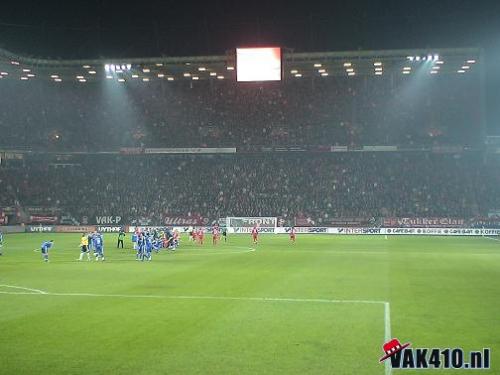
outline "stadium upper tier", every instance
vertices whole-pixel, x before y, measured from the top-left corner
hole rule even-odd
[[[312,145],[401,145],[405,146],[438,145],[478,146],[483,140],[482,90],[480,50],[472,49],[457,50],[344,52],[336,53],[284,54],[284,79],[280,82],[256,83],[236,83],[234,77],[234,58],[230,56],[80,61],[59,61],[22,58],[3,51],[0,66],[0,91],[2,106],[0,113],[0,147],[61,151],[108,151],[126,147],[206,147],[263,145],[267,146]]]

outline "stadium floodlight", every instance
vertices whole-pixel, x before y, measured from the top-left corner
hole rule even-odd
[[[170,81],[174,81],[174,77],[167,77],[167,80]]]
[[[352,65],[352,63],[350,62],[346,62],[342,65],[345,67],[351,67]]]
[[[192,80],[199,80],[199,77],[198,76],[194,76],[193,75]]]
[[[0,75],[3,76],[7,76],[8,74],[8,72],[0,72]]]
[[[468,64],[472,64],[476,63],[476,60],[472,59],[468,60],[467,61]]]
[[[439,65],[444,64],[444,61],[440,60],[439,60],[434,63],[436,64],[441,64]]]
[[[78,81],[82,83],[85,83],[86,81],[87,80],[83,78],[78,80]]]
[[[163,73],[159,73],[157,74],[158,78],[164,78],[164,74]]]
[[[217,75],[217,79],[222,80],[225,78],[223,75],[219,75],[218,77]]]
[[[373,65],[377,67],[382,66],[382,62],[378,61],[376,62],[374,62]]]
[[[150,69],[148,68],[143,68],[143,72],[145,73],[149,73],[150,71]]]
[[[440,72],[437,70],[432,70],[431,69],[430,74],[436,74]]]
[[[124,64],[121,65],[121,70],[126,70],[126,65]]]
[[[328,72],[324,72],[320,74],[322,75],[320,76],[326,77],[324,76],[328,76]]]
[[[96,73],[97,72],[93,70],[89,70],[88,73],[92,75],[95,75]]]
[[[403,67],[403,70],[406,71],[410,71],[411,69],[411,67],[410,66],[407,66]]]
[[[314,66],[316,68],[322,67],[322,64],[320,63],[315,63]]]
[[[11,61],[11,64],[14,65],[19,65],[21,64],[17,61]]]
[[[346,72],[351,73],[349,72],[354,72],[354,69],[352,68],[348,68],[347,67]]]
[[[200,67],[199,66],[198,71],[206,71],[206,68],[204,67]]]
[[[210,76],[217,76],[217,73],[215,72],[210,72]]]
[[[470,66],[465,65],[460,68],[462,69],[466,69],[464,70],[469,69],[470,69]]]
[[[131,78],[132,77],[133,78],[137,78],[140,77],[136,74],[132,74]]]
[[[416,61],[420,61],[421,57],[420,56],[416,56],[415,59]]]
[[[55,77],[54,82],[62,82],[62,79],[60,78],[56,78]]]
[[[318,73],[325,73],[326,71],[326,69],[320,69],[319,68]]]
[[[105,64],[104,67],[106,72],[109,72],[110,70],[110,64]]]
[[[149,78],[145,77],[141,80],[144,82],[149,82]]]
[[[353,71],[351,72],[346,73],[349,75],[347,76],[354,76],[355,74],[355,72]]]
[[[89,69],[90,67],[90,65],[83,65],[84,70],[85,69]]]
[[[299,78],[302,77],[302,74],[298,73],[294,75],[296,76],[295,77]]]
[[[433,56],[429,54],[428,56],[427,54],[427,59],[428,61],[432,61],[433,57]]]
[[[407,56],[407,59],[410,61],[412,61],[416,58],[413,56]]]
[[[118,80],[116,81],[121,82],[125,82],[125,79],[123,78],[118,78]]]
[[[403,69],[402,74],[409,74],[412,72],[409,70],[404,70]]]
[[[76,78],[79,79],[84,79],[84,76],[80,75],[77,75]]]
[[[186,77],[190,77],[191,75],[191,73],[187,72],[183,73],[183,76]]]
[[[162,67],[163,65],[163,63],[156,63],[154,64],[158,67]]]
[[[111,64],[110,67],[111,71],[114,72],[115,72],[115,65]]]
[[[433,65],[432,70],[438,70],[442,67],[438,66],[434,66]]]
[[[289,72],[292,74],[297,74],[298,72],[298,70],[297,69],[293,69]]]
[[[381,75],[384,73],[381,71],[375,71],[375,75]]]
[[[378,72],[383,70],[383,68],[381,67],[375,67],[375,71]]]
[[[462,74],[466,72],[465,70],[459,69],[461,70],[457,70],[457,74],[458,73]]]
[[[120,65],[118,64],[116,64],[115,67],[115,71],[117,71],[121,69]]]
[[[32,70],[25,68],[23,68],[22,71],[25,72],[29,72]]]
[[[22,76],[19,78],[22,80],[28,80],[28,77]]]
[[[126,69],[129,70],[131,69],[131,64],[126,64]]]
[[[434,55],[434,59],[435,61],[439,60],[439,55],[437,54]]]
[[[27,77],[33,78],[34,76],[35,78],[35,74],[29,73],[28,72]]]
[[[106,79],[113,79],[113,76],[109,75],[106,75]]]
[[[234,70],[234,66],[227,66],[226,70],[227,69],[229,71],[230,71]]]

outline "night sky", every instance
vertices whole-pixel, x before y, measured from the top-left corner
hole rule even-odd
[[[308,1],[155,1],[143,2],[97,1],[22,1],[5,3],[0,6],[0,47],[28,56],[59,58],[73,58],[164,56],[182,56],[212,54],[220,55],[238,45],[279,45],[298,52],[313,51],[333,51],[367,49],[465,47],[481,47],[485,49],[487,69],[489,121],[500,122],[500,110],[496,104],[500,99],[500,0],[444,0],[326,1],[322,2]]]

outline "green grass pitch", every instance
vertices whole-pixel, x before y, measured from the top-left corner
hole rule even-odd
[[[285,235],[262,235],[258,245],[253,246],[249,235],[230,235],[228,242],[213,247],[208,238],[204,247],[195,246],[184,237],[179,252],[154,254],[152,262],[137,262],[128,236],[125,250],[115,248],[116,235],[105,235],[106,262],[77,262],[79,234],[6,234],[0,267],[0,374],[93,374],[274,374],[385,374],[384,365],[378,363],[385,338],[389,334],[416,347],[462,347],[468,351],[491,347],[492,370],[481,373],[500,374],[500,242],[485,238],[445,237],[411,237],[299,235],[293,246]],[[42,262],[40,253],[33,250],[50,237],[56,241],[48,263]],[[439,373],[468,373],[464,370],[440,370]],[[423,370],[395,372],[413,374]]]

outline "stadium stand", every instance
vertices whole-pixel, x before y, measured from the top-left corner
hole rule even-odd
[[[169,82],[127,83],[126,91],[119,92],[125,87],[103,87],[117,82],[103,82],[78,86],[74,83],[32,82],[2,82],[0,89],[4,104],[0,117],[1,146],[16,147],[21,146],[43,150],[101,151],[133,146],[154,147],[214,147],[260,145],[404,145],[408,146],[454,144],[476,146],[480,141],[480,111],[477,76],[460,77],[444,75],[440,77],[420,77],[417,89],[411,77],[331,77],[319,80],[306,79],[276,83],[241,85],[228,81]],[[452,106],[454,111],[441,111]]]
[[[486,215],[488,208],[500,206],[498,190],[500,177],[498,160],[483,160],[481,154],[447,155],[424,153],[377,153],[365,152],[338,154],[288,154],[277,157],[273,155],[219,156],[80,156],[64,166],[33,160],[18,168],[0,170],[0,206],[25,206],[54,207],[77,218],[85,216],[120,215],[130,222],[142,217],[151,223],[160,224],[165,216],[197,215],[213,219],[229,216],[277,216],[289,219],[299,216],[311,216],[320,221],[333,217],[423,216],[466,217]]]

